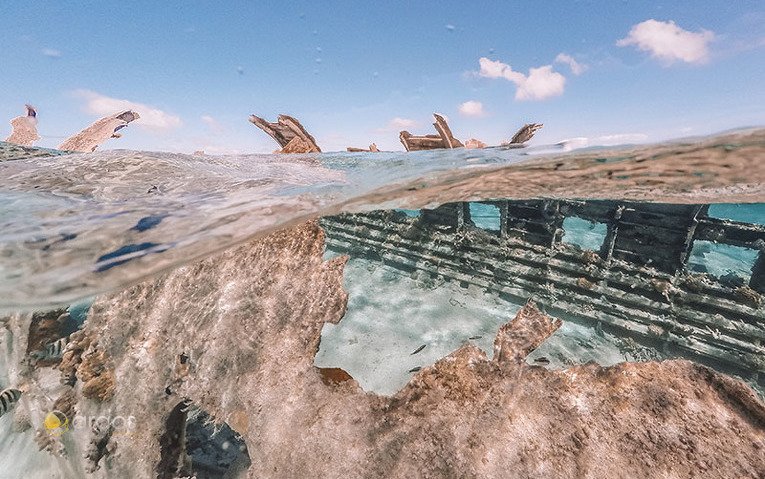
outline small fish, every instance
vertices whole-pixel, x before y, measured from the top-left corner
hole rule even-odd
[[[426,346],[426,344],[424,344],[420,346],[409,355],[413,355],[418,353],[422,351]]]
[[[409,370],[408,372],[411,373],[417,372],[421,370],[421,369],[420,365]]]
[[[550,364],[550,360],[546,357],[539,357],[534,359],[534,362],[544,365],[548,365]]]
[[[471,340],[475,340],[480,339],[483,337],[480,335],[475,335],[477,336],[472,336],[467,339]]]
[[[57,340],[45,346],[45,349],[42,351],[37,351],[32,353],[35,358],[39,360],[52,359],[58,359],[62,357],[65,348],[69,341],[70,340],[66,337]]]
[[[21,391],[11,388],[3,390],[0,394],[0,416],[2,416],[11,409],[12,406],[18,401],[21,396]]]

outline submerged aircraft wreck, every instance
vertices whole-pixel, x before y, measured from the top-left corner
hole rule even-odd
[[[503,200],[477,203],[459,202],[424,211],[414,218],[396,210],[322,218],[329,245],[336,251],[374,257],[401,270],[434,276],[522,300],[533,299],[552,313],[571,314],[622,334],[650,342],[660,348],[671,348],[701,362],[721,365],[765,387],[765,264],[765,226],[708,217],[708,205],[683,205],[606,201],[540,200],[515,201]],[[730,274],[720,277],[689,267],[688,261],[695,244],[729,245],[759,252],[748,278]],[[590,250],[566,241],[564,223],[573,218],[601,226],[600,244]],[[488,217],[472,218],[470,213],[477,205],[490,212]]]

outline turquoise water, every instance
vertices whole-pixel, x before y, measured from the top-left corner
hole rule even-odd
[[[765,225],[765,204],[737,204],[715,204],[711,205],[708,212],[709,216],[719,218],[749,223]]]
[[[471,202],[469,206],[470,217],[476,227],[486,230],[498,232],[500,231],[500,211],[498,207],[490,204],[483,203]]]
[[[707,241],[696,241],[688,261],[688,266],[691,271],[707,273],[717,278],[737,278],[740,286],[748,283],[752,274],[752,268],[760,252],[754,249],[724,244],[718,244]]]
[[[607,229],[606,224],[593,222],[577,217],[566,217],[563,223],[564,235],[561,241],[575,245],[584,250],[599,251],[606,237]]]

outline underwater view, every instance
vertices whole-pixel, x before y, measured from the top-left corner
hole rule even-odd
[[[765,35],[765,6],[757,2],[558,2],[545,4],[432,2],[329,2],[192,4],[119,3],[1,4],[0,117],[0,243],[0,478],[634,478],[765,478]]]

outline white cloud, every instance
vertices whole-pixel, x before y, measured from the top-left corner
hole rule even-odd
[[[177,116],[165,112],[157,108],[144,104],[123,99],[112,98],[87,89],[75,90],[75,95],[85,100],[84,108],[87,113],[100,116],[108,116],[126,110],[133,110],[139,113],[140,118],[135,121],[134,124],[150,130],[161,131],[168,130],[180,127],[182,123],[181,119]]]
[[[564,92],[565,82],[565,77],[559,73],[553,71],[551,65],[547,65],[540,67],[530,69],[530,74],[523,83],[519,85],[515,97],[519,100],[540,100],[560,95]]]
[[[471,117],[477,117],[484,116],[485,114],[482,103],[474,100],[470,100],[460,104],[459,109],[459,113],[464,116]]]
[[[204,115],[200,117],[200,118],[213,133],[222,133],[223,129],[222,125],[214,118],[208,115]]]
[[[522,83],[527,77],[522,73],[513,71],[509,65],[499,61],[494,61],[484,57],[481,57],[479,61],[480,68],[479,75],[483,77],[495,79],[498,78],[503,78],[517,84]]]
[[[573,74],[578,76],[588,69],[588,65],[582,64],[576,61],[573,57],[569,55],[564,53],[560,53],[555,57],[555,62],[569,65]]]
[[[517,87],[515,100],[542,100],[560,95],[564,92],[565,84],[565,77],[560,73],[553,71],[552,65],[547,65],[534,68],[530,68],[528,75],[512,70],[510,65],[483,57],[479,61],[480,68],[479,75],[488,78],[503,78],[514,83]]]
[[[61,51],[55,49],[49,48],[45,48],[40,52],[45,56],[51,58],[60,58],[62,55]]]
[[[716,37],[712,31],[704,30],[697,32],[691,32],[678,27],[673,21],[665,22],[650,19],[633,26],[627,37],[617,41],[616,46],[626,46],[633,45],[640,50],[648,52],[654,57],[668,65],[678,61],[690,63],[705,63],[709,57],[708,44]]]
[[[411,119],[396,117],[390,121],[388,125],[389,129],[395,130],[412,128],[417,126],[417,122]]]

